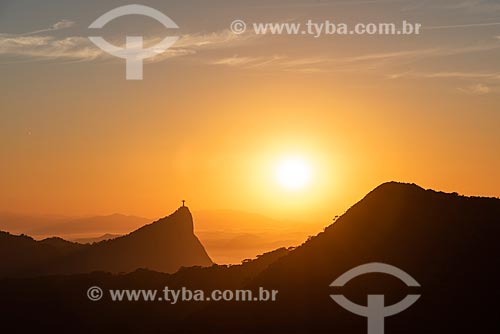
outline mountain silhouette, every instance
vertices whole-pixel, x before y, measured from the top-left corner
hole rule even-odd
[[[103,332],[186,333],[367,333],[367,319],[345,310],[330,298],[331,293],[340,293],[357,304],[366,305],[367,294],[384,294],[386,305],[394,304],[409,294],[417,293],[422,297],[406,311],[385,319],[386,333],[499,333],[498,308],[499,289],[496,285],[500,280],[499,265],[500,199],[468,197],[422,189],[416,185],[391,182],[379,186],[322,232],[295,249],[281,249],[238,266],[220,266],[184,268],[173,274],[139,270],[129,274],[112,274],[99,272],[77,275],[62,275],[23,279],[7,278],[0,280],[1,311],[4,318],[3,327],[22,330],[58,327],[73,333]],[[89,301],[85,293],[90,286],[99,286],[105,289],[154,289],[187,287],[207,291],[215,289],[243,289],[256,291],[260,288],[279,290],[277,302],[186,302],[173,305],[155,301],[113,302],[108,298],[95,302]],[[330,283],[353,267],[372,262],[388,263],[405,271],[420,284],[421,288],[409,288],[393,276],[379,274],[367,274],[354,279],[342,288],[331,288]]]
[[[37,241],[26,235],[15,236],[5,232],[0,232],[0,256],[1,260],[0,271],[0,277],[5,276],[13,276],[25,274],[26,270],[36,268],[42,265],[50,262],[55,259],[63,257],[82,249],[84,246],[76,243],[72,243],[59,238],[53,238],[45,239],[41,241]]]
[[[164,272],[174,272],[183,266],[211,266],[212,262],[202,245],[194,234],[192,217],[188,207],[181,207],[171,215],[139,229],[125,236],[88,245],[82,245],[65,241],[55,238],[42,240],[38,242],[28,237],[18,237],[3,233],[3,239],[0,239],[0,256],[4,257],[8,254],[10,266],[0,266],[0,273],[6,276],[18,275],[22,276],[56,274],[86,273],[99,270],[116,273],[121,272],[131,272],[139,268],[144,268]]]
[[[196,222],[195,233],[214,262],[221,264],[226,263],[238,264],[245,259],[249,259],[273,249],[299,245],[309,236],[320,232],[324,226],[319,222],[316,223],[274,219],[258,214],[234,210],[203,210],[192,212],[193,218]],[[21,214],[5,213],[0,212],[0,230],[16,235],[25,234],[37,240],[55,236],[74,242],[84,244],[90,244],[119,237],[129,233],[151,222],[151,220],[141,217],[118,214],[83,217],[51,216],[30,216]]]
[[[107,234],[109,233],[93,238],[77,238],[70,241],[75,242],[81,244],[91,244],[103,241],[114,239],[119,237],[123,235],[115,234]]]
[[[395,304],[412,291],[423,295],[411,308],[385,321],[387,333],[495,332],[500,328],[496,322],[498,311],[497,302],[500,290],[496,286],[499,280],[500,248],[500,199],[468,197],[422,189],[416,185],[390,182],[376,188],[323,232],[289,254],[272,264],[249,284],[249,288],[271,287],[280,291],[280,298],[277,303],[257,304],[230,303],[218,305],[192,317],[200,321],[208,321],[218,314],[224,314],[232,321],[211,323],[211,328],[220,332],[260,332],[263,327],[268,333],[278,328],[281,333],[366,333],[366,318],[350,313],[331,300],[330,295],[336,290],[329,287],[332,281],[348,270],[363,264],[375,262],[391,264],[407,272],[420,283],[422,289],[409,289],[398,280],[387,275],[375,274],[362,276],[340,291],[360,305],[366,305],[367,294],[384,294],[388,304]],[[253,320],[243,328],[242,324],[249,319]]]

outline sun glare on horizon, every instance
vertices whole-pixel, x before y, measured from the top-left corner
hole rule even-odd
[[[295,191],[300,190],[306,187],[311,183],[312,179],[312,170],[310,164],[304,159],[300,157],[288,157],[279,161],[276,166],[275,171],[275,178],[278,184],[283,188],[287,190]]]

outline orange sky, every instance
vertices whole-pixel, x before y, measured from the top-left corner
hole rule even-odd
[[[129,83],[123,79],[124,62],[115,59],[75,62],[62,58],[43,60],[7,53],[0,42],[0,156],[0,210],[33,214],[48,213],[71,215],[122,213],[154,218],[168,214],[185,198],[192,209],[231,209],[261,213],[274,218],[330,221],[331,217],[340,214],[378,184],[391,180],[414,182],[424,187],[470,195],[500,196],[500,131],[498,78],[487,77],[487,73],[498,73],[498,27],[463,31],[430,31],[418,37],[319,39],[286,36],[232,39],[224,39],[227,27],[220,24],[247,13],[240,7],[229,8],[222,21],[220,12],[203,23],[181,6],[167,6],[164,10],[175,16],[185,37],[182,48],[193,52],[145,65],[145,81]],[[276,161],[286,155],[299,155],[309,162],[314,172],[311,185],[299,191],[287,192],[276,184],[273,174]],[[50,25],[64,17],[81,24],[76,27],[82,30],[94,16],[67,12],[30,26],[20,26],[8,20],[0,24],[0,32],[13,34],[36,30],[36,26]],[[255,7],[248,16],[255,18],[274,16],[275,20],[294,17],[292,9],[279,14]],[[200,49],[190,44],[193,35],[202,40],[213,41],[213,48]],[[422,10],[411,15],[425,23],[436,23],[433,16]],[[317,19],[325,17],[325,9],[310,8],[305,12]],[[10,14],[22,19],[24,14],[13,6]],[[373,20],[383,8],[372,8]],[[456,21],[470,17],[463,13],[452,19]],[[343,13],[331,7],[330,12],[340,17]],[[347,18],[353,10],[342,7]],[[484,17],[476,13],[475,21]],[[70,29],[67,34],[78,34]]]

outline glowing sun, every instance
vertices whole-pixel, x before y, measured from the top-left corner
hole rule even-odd
[[[278,184],[282,187],[288,190],[299,190],[304,188],[311,183],[312,175],[312,170],[310,165],[305,159],[298,157],[289,157],[281,160],[277,163],[275,170],[275,178]]]

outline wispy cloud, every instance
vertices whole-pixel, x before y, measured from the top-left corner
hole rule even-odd
[[[215,65],[240,66],[243,67],[251,67],[255,65],[259,65],[265,62],[272,60],[272,58],[268,57],[247,57],[234,56],[230,57],[222,58],[210,61],[208,63]]]
[[[449,1],[443,0],[439,1],[433,0],[420,0],[416,1],[413,1],[407,8],[412,10],[416,10],[420,9],[438,11],[453,11],[471,13],[469,12],[478,13],[490,13],[500,11],[500,3],[496,0],[447,0]]]
[[[323,66],[327,62],[327,58],[316,57],[295,59],[284,55],[263,56],[261,57],[239,56],[235,55],[235,56],[221,58],[207,61],[208,64],[213,65],[219,65],[249,69],[278,70],[304,72],[320,72],[325,70],[317,66]]]
[[[282,2],[272,3],[268,3],[264,5],[257,5],[258,8],[302,8],[325,7],[346,6],[367,5],[371,4],[375,5],[379,5],[387,3],[403,2],[403,0],[350,0],[352,1],[338,0],[335,1],[329,0],[301,1],[297,2],[292,2],[288,0]]]
[[[155,57],[150,60],[154,62],[161,61],[167,58],[184,55],[191,55],[206,50],[221,49],[231,47],[237,47],[257,37],[256,35],[248,34],[237,35],[228,30],[224,30],[222,31],[205,34],[183,34],[180,38],[171,48]],[[149,41],[153,45],[159,42],[160,38]]]
[[[431,58],[440,58],[475,53],[483,52],[500,49],[500,43],[485,43],[487,44],[457,47],[443,47],[425,48],[410,50],[372,53],[340,57],[321,56],[311,57],[292,58],[285,55],[253,56],[240,56],[238,55],[216,59],[209,60],[208,63],[215,65],[223,65],[248,69],[252,69],[256,68],[274,70],[295,70],[301,72],[343,72],[350,71],[355,72],[375,70],[383,70],[388,71],[396,66],[414,63],[420,60]],[[390,77],[394,78],[398,75],[391,75]]]
[[[0,56],[5,55],[11,55],[31,59],[35,61],[43,59],[54,59],[82,61],[87,61],[99,59],[107,59],[114,58],[97,47],[86,37],[78,36],[74,36],[59,38],[52,36],[38,35],[39,32],[32,32],[28,35],[24,34],[20,35],[4,34],[0,34]],[[148,61],[157,62],[169,58],[195,54],[203,50],[222,48],[237,45],[254,37],[250,35],[236,35],[227,30],[222,31],[206,34],[188,34],[182,35],[178,41],[169,49],[165,53],[160,53]],[[145,42],[146,46],[153,46],[160,41],[164,37],[156,37]],[[70,26],[69,22],[64,23],[61,21],[56,24],[50,30],[55,30]]]
[[[450,25],[430,26],[426,26],[421,29],[428,30],[449,29],[462,28],[486,27],[495,26],[500,26],[500,22],[486,22],[484,23],[476,23],[462,24]]]
[[[475,80],[480,79],[487,80],[491,80],[495,81],[500,80],[500,73],[496,72],[489,73],[485,72],[435,72],[431,73],[427,72],[404,72],[406,73],[393,74],[388,77],[393,79],[397,79],[406,77],[413,78],[436,79],[470,79]]]
[[[464,0],[460,1],[451,1],[446,4],[445,8],[450,9],[463,9],[472,11],[477,12],[492,12],[500,10],[500,3],[496,0]]]
[[[500,81],[500,72],[472,72],[435,72],[431,73],[427,72],[410,72],[395,74],[388,76],[391,79],[399,79],[403,78],[420,79],[447,80],[452,80],[459,83],[460,85],[467,85],[457,88],[459,92],[470,95],[477,95],[475,96],[490,94],[499,92],[498,88]],[[465,84],[469,81],[469,84]]]
[[[22,34],[19,36],[33,35],[41,33],[49,32],[66,29],[71,27],[75,25],[75,22],[68,20],[64,19],[62,20],[57,22],[50,27],[39,30],[34,31]]]
[[[488,94],[492,92],[492,88],[486,85],[481,83],[476,83],[478,84],[471,85],[467,87],[463,88],[459,88],[459,91],[466,94],[473,95],[484,95]]]
[[[21,56],[26,58],[30,58],[34,60],[41,59],[56,59],[60,58],[66,60],[90,60],[95,59],[101,56],[102,52],[92,47],[87,38],[81,37],[69,37],[58,39],[52,36],[8,36],[6,37],[0,36],[0,55],[8,55]]]
[[[418,49],[389,52],[375,53],[349,57],[337,58],[336,61],[348,63],[354,63],[380,61],[384,61],[388,60],[392,61],[405,60],[413,60],[413,61],[427,58],[438,57],[445,57],[490,51],[491,51],[500,49],[500,43],[482,43],[484,44],[460,46],[447,46],[428,48],[422,48]]]

